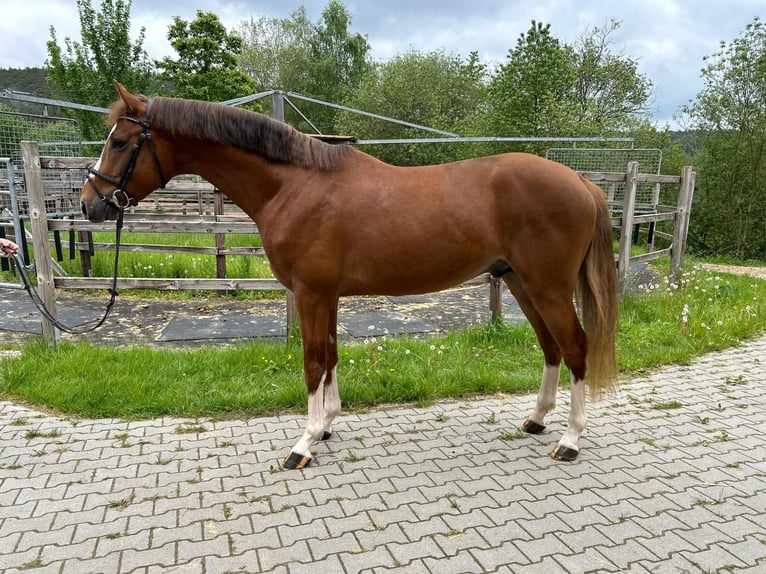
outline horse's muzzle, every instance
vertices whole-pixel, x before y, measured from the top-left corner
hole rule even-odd
[[[110,203],[101,200],[90,202],[83,199],[81,202],[81,210],[85,218],[94,223],[99,223],[108,220],[117,220],[118,209]]]

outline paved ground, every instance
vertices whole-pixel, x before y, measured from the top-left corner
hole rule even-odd
[[[286,333],[286,304],[284,299],[239,300],[231,298],[176,299],[166,298],[143,298],[121,295],[116,301],[113,312],[100,329],[74,336],[63,334],[63,339],[111,345],[140,345],[158,347],[196,347],[202,345],[222,345],[259,337],[284,338]],[[431,294],[403,297],[353,297],[341,299],[339,311],[339,338],[345,341],[389,334],[427,335],[477,324],[486,324],[490,317],[488,284],[458,288]],[[21,344],[41,332],[40,315],[25,290],[0,289],[0,332],[3,342]],[[102,292],[89,296],[63,292],[57,294],[57,316],[67,325],[77,327],[94,322],[103,315],[108,296]],[[526,321],[508,290],[504,288],[503,306],[505,321]]]
[[[333,440],[314,449],[319,463],[303,471],[280,471],[279,461],[302,432],[304,417],[288,416],[229,421],[163,419],[135,422],[112,420],[66,420],[0,401],[0,571],[47,573],[221,573],[226,572],[311,573],[618,572],[656,573],[766,572],[766,336],[738,348],[702,357],[691,366],[668,368],[624,383],[619,398],[593,405],[580,459],[574,463],[556,463],[547,456],[563,428],[567,409],[565,400],[551,418],[550,432],[539,437],[523,436],[517,429],[535,398],[528,396],[444,403],[428,408],[400,408],[341,416]]]

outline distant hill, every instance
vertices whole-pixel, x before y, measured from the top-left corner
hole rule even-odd
[[[41,97],[50,98],[51,94],[46,81],[46,71],[42,68],[26,68],[22,69],[12,68],[0,68],[0,92],[6,90],[11,91],[22,92]],[[40,113],[41,110],[39,105],[0,98],[0,104],[7,106],[17,111],[21,111],[31,113]]]

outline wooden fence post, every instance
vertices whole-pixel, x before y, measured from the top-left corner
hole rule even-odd
[[[631,245],[637,183],[637,176],[639,172],[639,166],[638,162],[629,162],[627,166],[623,206],[623,210],[621,222],[618,259],[618,277],[619,293],[622,298],[627,289],[627,278],[630,265]]]
[[[489,302],[492,320],[502,320],[503,316],[502,303],[502,279],[490,275],[490,291]]]
[[[216,278],[221,279],[225,279],[227,275],[226,260],[226,256],[220,252],[225,249],[225,234],[221,233],[215,233],[215,246],[217,251],[216,256]],[[214,213],[216,217],[224,214],[224,197],[222,192],[218,189],[214,189],[213,195]]]
[[[56,306],[53,270],[50,255],[49,235],[38,144],[34,141],[21,141],[21,148],[23,159],[26,185],[29,201],[29,214],[35,255],[34,260],[37,279],[37,287],[44,304],[52,316],[56,317]],[[43,339],[54,348],[59,338],[59,331],[48,319],[41,317]]]
[[[680,186],[671,252],[670,277],[671,281],[676,282],[683,263],[683,257],[685,250],[695,184],[696,174],[689,165],[682,168]]]

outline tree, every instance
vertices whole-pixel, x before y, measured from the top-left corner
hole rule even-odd
[[[506,60],[492,79],[489,89],[490,125],[496,136],[546,136],[552,133],[561,133],[561,127],[569,122],[569,114],[573,101],[573,90],[575,82],[575,71],[572,65],[573,55],[571,47],[563,44],[551,34],[550,24],[544,25],[533,20],[530,29],[520,35],[515,48],[510,50]]]
[[[470,134],[471,122],[486,94],[486,67],[479,62],[478,54],[474,52],[465,61],[459,56],[439,51],[424,53],[413,50],[379,64],[367,74],[363,82],[350,95],[346,102],[350,107],[407,122],[453,133]],[[386,145],[372,146],[365,150],[388,162],[399,165],[413,165],[444,162],[472,155],[471,149],[464,145],[448,144],[427,145],[412,144],[408,145]],[[339,128],[342,132],[366,139],[390,139],[440,136],[420,129],[344,111],[339,117]]]
[[[702,137],[702,148],[695,159],[698,174],[693,213],[690,224],[689,247],[699,252],[732,255],[742,259],[753,258],[766,260],[766,25],[757,16],[732,43],[721,42],[721,50],[705,59],[706,65],[702,70],[704,86],[695,99],[682,109],[682,113]]]
[[[304,91],[310,62],[310,38],[313,33],[313,26],[306,13],[305,7],[301,6],[291,14],[289,18],[277,19],[264,16],[240,24],[239,32],[243,40],[243,48],[238,63],[238,68],[254,80],[259,91],[278,89],[289,91]]]
[[[157,62],[157,66],[162,72],[161,77],[172,85],[172,95],[181,97],[211,101],[222,101],[251,94],[255,89],[255,83],[246,75],[237,69],[237,58],[242,49],[242,38],[233,33],[229,34],[215,13],[198,10],[196,19],[188,23],[176,15],[168,30],[168,39],[178,55],[177,59],[167,57]]]
[[[562,43],[551,34],[550,26],[533,21],[529,30],[522,34],[491,82],[489,93],[489,107],[485,125],[491,135],[552,137],[559,136],[604,136],[645,128],[649,118],[649,104],[652,93],[652,82],[639,72],[636,60],[611,50],[611,36],[619,27],[619,22],[611,21],[607,26],[587,29],[572,46]],[[541,151],[543,146],[530,145],[527,149]]]
[[[302,6],[285,19],[270,19],[265,17],[241,23],[240,32],[245,41],[242,55],[239,60],[239,68],[256,81],[259,90],[277,89],[296,92],[331,103],[342,103],[346,96],[358,86],[371,66],[369,56],[370,48],[365,35],[350,33],[352,16],[340,0],[330,0],[316,23],[311,22]],[[328,107],[301,103],[310,110],[311,123],[324,133],[336,132],[335,123],[336,111]],[[309,128],[298,119],[294,123],[303,128]]]
[[[572,122],[577,125],[577,134],[602,134],[628,129],[650,116],[649,104],[653,87],[649,78],[638,71],[638,64],[636,60],[621,53],[612,52],[610,48],[612,34],[620,28],[620,22],[612,19],[604,28],[594,27],[586,30],[575,42],[572,53],[575,77],[574,84],[574,99],[575,109]]]
[[[130,18],[131,0],[103,0],[100,13],[93,9],[91,0],[76,0],[79,14],[82,42],[76,42],[67,37],[64,41],[64,49],[58,44],[55,28],[50,27],[50,39],[47,43],[48,57],[46,64],[48,69],[47,78],[53,97],[72,102],[101,106],[106,106],[114,100],[116,95],[113,83],[116,79],[130,86],[135,91],[151,92],[156,85],[152,65],[143,47],[145,30],[141,29],[135,42],[130,40]],[[81,123],[84,139],[101,139],[105,134],[102,118],[90,112],[70,111]]]
[[[350,33],[349,29],[352,19],[351,15],[340,0],[330,0],[322,12],[321,19],[315,27],[315,33],[311,39],[310,50],[312,66],[307,85],[307,92],[327,101],[341,102],[347,92],[357,86],[371,66],[368,60],[370,47],[365,36]]]

